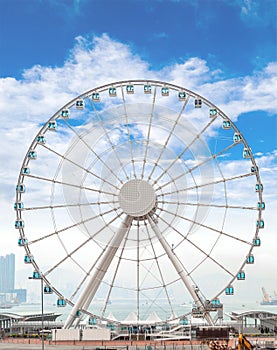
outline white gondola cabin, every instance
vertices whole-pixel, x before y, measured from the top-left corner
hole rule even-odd
[[[184,91],[180,91],[178,94],[178,97],[179,101],[185,101],[186,99],[186,93]]]
[[[32,263],[32,262],[34,259],[32,255],[28,256],[30,255],[25,255],[24,258],[24,262],[25,264],[29,264]]]
[[[209,114],[211,118],[213,118],[217,116],[217,110],[214,108],[213,108],[209,110]]]
[[[41,276],[39,272],[35,271],[34,270],[32,278],[35,279],[41,279]]]
[[[261,220],[257,220],[256,222],[256,226],[260,229],[263,229],[265,225],[264,221],[262,218]]]
[[[110,87],[109,90],[109,96],[112,97],[116,97],[117,92],[116,94],[116,88],[114,87]]]
[[[127,94],[134,94],[134,85],[130,84],[126,86],[126,90]]]
[[[259,209],[264,210],[265,208],[265,202],[258,202],[257,205],[257,209]]]
[[[237,275],[237,280],[245,280],[245,272],[244,271],[240,271]]]
[[[151,94],[152,90],[152,86],[149,84],[145,84],[144,87],[144,93],[147,94]]]
[[[68,109],[63,109],[61,112],[61,117],[65,119],[68,119],[70,116],[70,110]]]
[[[244,148],[243,153],[243,158],[251,158],[251,149],[249,148]]]
[[[162,96],[169,96],[169,88],[167,87],[163,87],[162,86],[161,91]]]
[[[18,229],[24,228],[25,225],[24,220],[20,219],[18,220],[16,220],[15,223],[15,228]]]
[[[247,264],[253,264],[254,262],[254,257],[251,253],[251,255],[247,256],[246,261]]]
[[[234,290],[233,286],[229,286],[225,288],[225,294],[228,295],[233,295],[234,294]]]
[[[257,238],[254,238],[253,241],[253,245],[257,247],[259,247],[261,244],[261,240],[258,236]]]
[[[60,298],[57,300],[57,306],[60,307],[65,307],[66,305],[66,301],[64,299]]]
[[[45,144],[46,142],[45,136],[43,135],[38,135],[37,138],[37,143],[41,144]]]
[[[20,184],[16,186],[16,192],[23,193],[25,192],[26,188],[24,184]]]
[[[80,98],[76,100],[76,108],[80,110],[83,110],[85,106],[85,103],[83,99],[81,98]]]
[[[231,122],[228,120],[223,120],[222,124],[222,128],[225,130],[232,128],[231,127]]]
[[[14,205],[14,209],[16,210],[20,210],[24,209],[24,205],[23,202],[22,202],[18,201],[20,202],[15,202]]]
[[[98,92],[94,92],[93,94],[92,92],[91,98],[93,102],[100,102],[100,94]]]
[[[49,286],[44,286],[44,294],[53,294],[53,291],[51,287]]]
[[[18,246],[21,246],[19,247],[24,246],[27,244],[28,244],[28,240],[25,238],[19,238],[18,241]]]
[[[240,133],[235,133],[233,137],[233,139],[234,143],[238,143],[242,141],[242,137]]]
[[[26,167],[23,167],[21,171],[21,172],[23,175],[27,175],[30,174],[30,168]]]
[[[57,128],[57,122],[55,121],[52,121],[48,122],[48,130],[53,131],[55,131]]]
[[[195,108],[201,108],[202,106],[202,100],[200,99],[195,99],[194,104]]]
[[[33,160],[37,159],[37,152],[34,150],[30,150],[28,153],[28,159]]]
[[[255,190],[256,192],[260,192],[261,191],[262,193],[263,189],[263,184],[256,184],[255,186]]]

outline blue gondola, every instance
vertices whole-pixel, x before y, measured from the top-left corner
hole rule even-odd
[[[237,133],[235,133],[233,137],[233,139],[234,143],[238,143],[242,141],[242,137],[241,134]]]
[[[83,110],[85,106],[85,103],[83,99],[81,98],[80,98],[76,100],[76,108],[80,110]]]
[[[98,92],[94,92],[94,94],[93,92],[91,98],[93,102],[99,102],[100,100],[100,94]]]
[[[184,91],[180,91],[178,94],[178,98],[181,102],[182,101],[186,100],[186,93]]]
[[[167,87],[163,87],[162,86],[161,91],[162,96],[169,96],[169,88]]]
[[[219,308],[222,306],[219,299],[212,299],[211,302],[212,307]]]
[[[258,167],[255,166],[251,166],[251,173],[256,173],[258,171]]]
[[[33,279],[41,279],[41,276],[39,272],[35,271],[33,273]]]
[[[258,202],[257,205],[257,209],[259,209],[264,210],[265,208],[265,202]]]
[[[126,86],[126,90],[127,94],[133,94],[134,92],[134,85],[130,84]]]
[[[253,239],[253,244],[254,246],[258,246],[258,248],[261,244],[261,241],[259,237]]]
[[[44,286],[44,294],[53,294],[53,292],[52,288],[48,286]]]
[[[23,202],[15,202],[13,206],[15,210],[18,209],[19,210],[24,209],[24,205]]]
[[[28,244],[28,240],[25,238],[19,238],[18,241],[18,246],[23,246],[27,244]]]
[[[237,275],[237,280],[245,280],[245,272],[244,271],[240,271]]]
[[[16,220],[15,223],[15,228],[18,229],[24,228],[25,225],[24,220],[20,219],[18,220]]]
[[[213,118],[217,116],[217,111],[214,107],[213,109],[210,109],[209,114],[211,118]]]
[[[255,187],[255,191],[257,192],[261,191],[262,193],[263,189],[263,184],[256,184]]]
[[[228,295],[233,295],[234,294],[234,290],[233,286],[229,286],[225,288],[225,294]]]
[[[30,168],[26,167],[23,167],[21,171],[21,172],[23,175],[27,175],[30,174]]]
[[[80,317],[82,314],[81,310],[77,310],[76,315],[76,317]]]
[[[222,124],[222,128],[225,130],[232,128],[231,127],[231,122],[228,120],[223,120]]]
[[[28,159],[33,159],[33,160],[37,158],[37,152],[34,150],[30,150],[28,153]]]
[[[20,184],[16,186],[16,192],[23,193],[25,192],[26,188],[24,184]]]
[[[249,255],[246,259],[246,263],[249,264],[253,264],[254,262],[254,256],[253,255]]]
[[[96,325],[97,321],[96,323],[96,318],[89,317],[88,324],[91,325]]]
[[[46,142],[45,136],[43,135],[38,135],[37,138],[37,142],[40,144],[45,144]]]
[[[202,100],[200,99],[195,99],[194,104],[195,108],[201,108],[202,106]]]
[[[53,131],[55,131],[57,128],[57,122],[55,121],[52,121],[48,122],[48,130]]]
[[[65,119],[68,119],[70,117],[70,113],[69,109],[63,109],[61,112],[61,117]]]
[[[243,153],[243,158],[251,158],[251,149],[249,148],[244,148]]]
[[[256,226],[261,229],[263,229],[265,225],[264,222],[264,220],[260,219],[262,220],[257,220],[256,222]]]
[[[24,262],[25,264],[29,264],[32,263],[33,259],[34,260],[32,255],[28,256],[30,255],[25,255],[24,258]]]
[[[144,87],[144,93],[147,94],[151,94],[152,88],[150,84],[145,84]]]
[[[115,97],[116,95],[116,88],[114,87],[110,87],[109,90],[109,96],[111,97]]]
[[[64,299],[60,298],[57,300],[57,306],[60,307],[65,307],[66,305],[66,301]]]

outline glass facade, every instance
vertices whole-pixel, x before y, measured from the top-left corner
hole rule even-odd
[[[14,254],[10,254],[5,256],[0,256],[0,292],[4,292],[4,293],[13,291],[15,287],[15,256]]]

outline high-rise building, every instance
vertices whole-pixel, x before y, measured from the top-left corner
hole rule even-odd
[[[14,290],[15,286],[15,256],[14,254],[10,254],[5,256],[0,256],[0,292],[7,293],[11,292]]]

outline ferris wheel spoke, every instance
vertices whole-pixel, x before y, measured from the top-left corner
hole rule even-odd
[[[44,144],[42,144],[43,147],[51,152],[55,154],[60,158],[67,161],[72,164],[76,166],[78,168],[82,170],[86,173],[96,178],[102,182],[106,183],[110,186],[118,190],[118,187],[114,184],[108,181],[102,177],[86,168],[77,163],[73,161],[69,158],[61,154],[55,150],[49,147]]]
[[[225,204],[221,205],[212,203],[204,203],[200,202],[195,203],[191,202],[171,201],[165,200],[157,200],[157,204],[170,204],[174,205],[193,206],[200,206],[216,208],[236,209],[249,210],[257,210],[257,207],[244,206],[234,205]]]
[[[116,174],[99,155],[93,149],[81,136],[65,119],[63,119],[66,124],[71,130],[78,138],[92,153],[96,158],[96,159],[102,163],[105,167],[122,185],[123,183],[122,179],[120,179]]]
[[[164,208],[160,208],[160,210],[165,212],[171,215],[175,216],[198,226],[202,227],[220,234],[224,236],[228,237],[246,244],[251,246],[252,244],[252,243],[247,241],[240,238],[227,233],[210,226],[204,224],[188,218],[176,213],[173,213]],[[186,235],[185,237],[187,237]]]
[[[83,203],[69,204],[52,205],[52,204],[44,206],[29,207],[25,207],[20,210],[22,211],[41,210],[46,209],[60,209],[72,207],[80,207],[89,206],[105,205],[118,204],[118,200],[113,200],[115,201],[100,201]]]
[[[162,285],[164,289],[167,300],[167,302],[170,308],[171,313],[174,314],[174,311],[170,296],[169,295],[168,287],[165,281],[161,268],[158,257],[155,250],[153,243],[153,242],[150,237],[150,233],[147,224],[146,226],[147,234],[149,239],[150,245],[152,250],[153,256],[155,262],[161,279]]]
[[[52,184],[57,184],[61,185],[66,186],[77,188],[81,190],[85,190],[99,193],[104,194],[115,196],[115,193],[104,191],[97,189],[89,187],[82,186],[74,184],[61,181],[54,179],[47,178],[39,176],[29,174],[24,176],[32,178],[39,180],[54,183]]]
[[[124,111],[125,118],[127,131],[128,137],[128,143],[130,147],[130,155],[132,166],[132,168],[135,180],[137,178],[136,169],[134,160],[133,149],[133,144],[131,138],[131,134],[129,126],[129,121],[126,106],[125,96],[123,91],[123,87],[121,84],[121,89],[122,99],[123,103]]]
[[[114,154],[116,158],[120,165],[120,166],[124,173],[127,180],[129,180],[129,177],[121,160],[121,158],[116,150],[117,147],[113,143],[110,137],[108,131],[107,133],[106,127],[105,127],[103,122],[95,106],[95,103],[92,103],[93,108],[96,115],[97,115],[98,121],[101,127],[104,132],[107,139]]]
[[[165,223],[181,237],[182,237],[182,241],[186,240],[189,243],[201,253],[205,256],[203,260],[198,264],[197,264],[195,268],[190,271],[188,271],[188,275],[191,275],[193,271],[197,268],[208,258],[221,268],[223,270],[233,277],[234,277],[233,273],[230,271],[225,267],[218,261],[214,259],[211,255],[213,248],[215,245],[215,243],[208,253],[206,252],[202,249],[196,244],[187,237],[187,234],[186,236],[184,235],[177,229],[169,223],[167,223],[163,218],[159,218]],[[179,244],[175,246],[175,249],[182,243],[180,242]]]
[[[168,172],[175,164],[175,163],[179,161],[183,156],[190,148],[200,137],[212,124],[216,119],[217,118],[212,118],[209,123],[201,130],[199,134],[197,134],[195,138],[184,148],[168,166],[167,168],[163,170],[159,176],[157,177],[153,183],[155,185],[164,175],[168,173]]]
[[[147,161],[148,150],[150,141],[150,137],[151,131],[153,127],[152,125],[153,121],[153,117],[155,104],[157,87],[155,84],[153,99],[152,98],[152,103],[150,117],[148,125],[148,129],[146,139],[146,143],[145,150],[142,167],[142,172],[141,176],[142,180],[144,178],[145,168]]]
[[[160,153],[152,168],[152,169],[148,177],[148,181],[150,181],[156,168],[160,161],[163,154],[166,149],[171,138],[174,133],[176,126],[177,126],[180,119],[186,106],[188,102],[190,97],[187,97],[184,103],[183,104],[181,109],[175,122],[173,126],[168,134],[167,138],[161,149]]]
[[[88,218],[80,221],[71,225],[65,227],[61,229],[55,231],[46,235],[42,236],[37,239],[28,242],[28,245],[31,245],[44,240],[51,237],[55,235],[57,235],[68,230],[79,226],[84,224],[88,222],[97,219],[95,218],[100,218],[104,215],[109,214],[119,209],[119,208],[115,209],[111,209],[107,211]]]
[[[157,197],[169,195],[175,193],[190,191],[191,190],[201,188],[206,186],[215,185],[220,183],[224,183],[224,184],[228,181],[230,181],[240,179],[255,175],[252,173],[247,173],[245,174],[239,175],[214,181],[208,182],[210,183],[201,184],[189,187],[183,188],[179,190],[167,192],[157,195]],[[175,181],[186,174],[188,173],[184,173],[177,178],[175,178],[172,182]],[[159,190],[164,187],[171,183],[171,182],[168,182],[168,183],[159,187]]]
[[[98,230],[90,237],[84,241],[84,242],[79,245],[73,250],[69,253],[62,259],[44,274],[46,276],[59,266],[69,258],[83,247],[100,233],[102,232],[104,228],[113,223],[118,217],[116,217],[112,219],[102,227]]]

